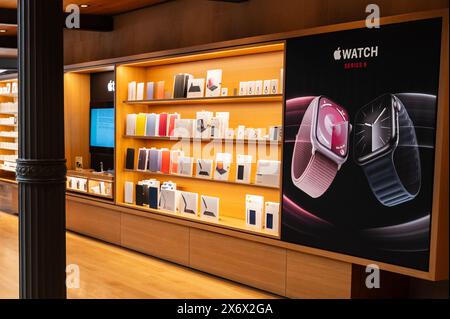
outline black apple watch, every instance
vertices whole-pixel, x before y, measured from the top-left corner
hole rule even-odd
[[[356,115],[355,124],[354,149],[355,160],[363,169],[371,189],[378,201],[385,206],[395,206],[411,200],[416,197],[420,190],[421,184],[421,169],[419,147],[414,124],[408,112],[408,108],[404,104],[400,98],[417,100],[421,96],[412,94],[386,94],[377,98],[360,109]],[[422,105],[423,109],[430,106]]]

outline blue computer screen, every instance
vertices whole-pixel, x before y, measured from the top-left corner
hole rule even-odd
[[[90,134],[90,147],[101,147],[114,148],[114,108],[97,108],[95,109],[91,109]]]

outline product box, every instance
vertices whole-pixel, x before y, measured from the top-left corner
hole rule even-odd
[[[272,202],[267,202],[266,201],[265,206],[264,228],[268,231],[270,231],[274,233],[278,233],[279,231],[279,217],[280,203]]]
[[[221,92],[222,76],[222,71],[221,69],[217,69],[215,70],[208,70],[207,72],[206,85],[206,92],[205,96],[208,97],[216,97],[220,96]]]
[[[211,179],[212,178],[213,164],[213,160],[209,159],[197,159],[196,162],[196,177],[201,178],[207,179]]]
[[[219,220],[219,207],[220,199],[217,197],[206,196],[202,195],[200,204],[201,210],[201,218],[206,219],[211,219],[217,221]]]
[[[203,111],[201,111],[196,113],[196,125],[194,135],[195,138],[208,139],[210,138],[211,134],[211,120],[213,117],[213,112]]]
[[[178,174],[180,175],[192,177],[193,175],[193,167],[194,159],[191,157],[180,156],[178,159]]]
[[[263,85],[263,95],[267,95],[271,94],[271,80],[264,80]]]
[[[136,99],[137,100],[139,101],[144,100],[144,88],[145,84],[142,82],[141,82],[137,84],[137,88]]]
[[[128,83],[128,101],[132,101],[136,100],[137,86],[136,80]]]
[[[198,195],[197,193],[187,192],[180,191],[179,194],[180,194],[179,199],[179,210],[181,214],[187,215],[193,217],[199,216],[198,215]]]
[[[244,183],[249,184],[251,181],[252,155],[237,155],[236,164],[236,182],[239,183]]]
[[[181,150],[173,150],[171,151],[170,166],[170,173],[173,174],[178,174],[179,164],[179,159],[182,157],[184,157],[184,152]]]
[[[280,161],[266,160],[258,160],[257,165],[256,180],[256,184],[261,185],[268,186],[279,187],[280,183],[280,168],[281,164]]]
[[[217,180],[222,180],[226,181],[230,178],[229,177],[230,168],[232,160],[232,154],[228,153],[217,153],[216,158],[216,163],[214,173],[214,179]]]
[[[195,78],[190,78],[188,82],[187,95],[188,98],[202,98],[204,97],[205,79],[203,78],[193,79]]]
[[[256,82],[254,81],[250,81],[248,82],[247,83],[247,95],[255,95],[256,87]]]
[[[191,119],[183,119],[177,118],[179,119],[175,119],[175,126],[173,136],[179,138],[190,138],[194,136],[194,126],[195,120]]]
[[[172,212],[177,212],[177,209],[179,201],[179,192],[176,190],[169,189],[165,189],[161,188],[160,194],[159,205],[159,209]]]
[[[246,225],[253,228],[262,229],[263,225],[263,218],[264,200],[264,196],[250,195],[246,195]]]
[[[255,88],[254,95],[262,95],[263,93],[263,81],[261,80],[257,80],[259,81],[255,81]]]
[[[244,81],[242,81],[241,83],[240,81],[239,90],[239,94],[240,96],[244,96],[248,95],[248,82]]]
[[[275,79],[271,80],[271,89],[270,94],[278,94],[279,82],[279,80],[278,79]]]
[[[129,204],[133,204],[134,194],[134,186],[133,182],[125,182],[125,190],[124,199],[125,203]]]

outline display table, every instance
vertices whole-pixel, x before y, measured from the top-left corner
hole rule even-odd
[[[69,170],[67,173],[67,191],[71,192],[80,193],[88,195],[110,199],[114,199],[114,177],[112,174],[105,172],[102,173],[91,170],[84,169],[82,170]]]

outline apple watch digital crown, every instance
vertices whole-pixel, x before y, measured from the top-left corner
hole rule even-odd
[[[386,206],[394,206],[411,200],[416,197],[419,192],[421,184],[421,170],[419,150],[414,124],[411,119],[405,106],[399,98],[403,97],[412,98],[414,94],[399,94],[399,97],[392,94],[386,94],[377,98],[360,109],[356,115],[355,123],[354,156],[357,163],[362,167],[372,191],[380,203]],[[429,96],[422,95],[430,102]],[[415,96],[420,98],[420,94]]]
[[[317,198],[324,194],[333,181],[339,169],[346,161],[348,157],[348,141],[351,129],[347,111],[340,105],[323,96],[316,97],[303,97],[291,99],[286,102],[288,108],[306,109],[296,137],[292,159],[291,171],[291,175],[294,185],[313,198]]]

